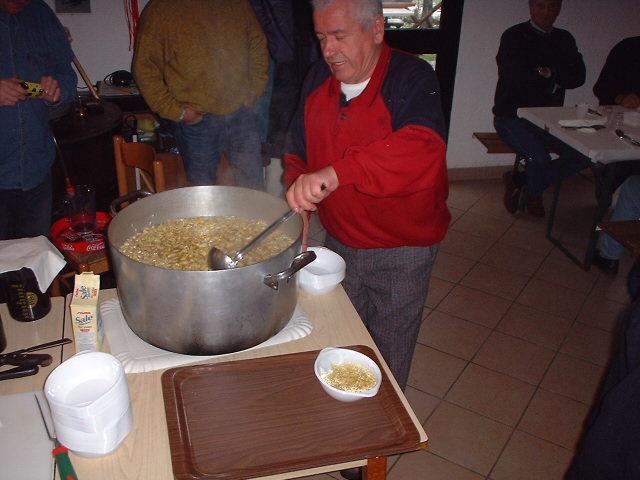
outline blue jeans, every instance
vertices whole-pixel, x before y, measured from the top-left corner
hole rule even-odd
[[[234,172],[239,186],[256,189],[264,190],[264,177],[257,116],[254,108],[242,107],[238,110],[228,115],[217,115],[205,114],[201,121],[193,125],[177,124],[175,130],[178,147],[184,159],[187,179],[191,185],[214,185],[216,181],[216,173],[222,152],[226,153],[228,161],[234,168]]]
[[[540,197],[548,187],[580,171],[589,165],[589,160],[579,155],[563,143],[529,122],[516,117],[496,117],[494,119],[494,126],[501,139],[520,155],[526,158],[526,180],[527,196],[532,197]],[[555,160],[551,160],[550,151],[556,152],[560,157]]]
[[[52,197],[52,177],[49,173],[42,183],[30,190],[25,191],[18,189],[0,190],[0,240],[34,237],[40,235],[48,237],[51,223]]]
[[[618,199],[616,203],[610,220],[615,221],[636,220],[640,218],[640,175],[635,175],[626,179],[620,188]],[[599,244],[598,248],[601,255],[608,259],[620,259],[625,247],[606,234],[602,233],[599,238]]]

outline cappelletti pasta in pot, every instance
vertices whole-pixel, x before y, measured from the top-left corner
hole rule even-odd
[[[146,264],[169,269],[194,271],[209,270],[208,259],[209,251],[214,246],[231,257],[269,226],[265,221],[232,216],[217,216],[213,217],[195,217],[173,220],[155,226],[149,227],[127,239],[120,249],[122,253],[132,259]],[[247,254],[239,264],[239,267],[261,262],[282,252],[294,242],[292,238],[281,232],[276,230]]]

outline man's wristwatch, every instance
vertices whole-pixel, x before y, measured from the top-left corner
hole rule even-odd
[[[179,118],[179,123],[183,121],[186,113],[186,109],[183,109]]]

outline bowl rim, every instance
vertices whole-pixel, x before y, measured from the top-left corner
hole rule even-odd
[[[311,246],[306,250],[314,251],[316,254],[316,259],[314,262],[320,263],[320,257],[317,252],[325,252],[331,257],[336,259],[340,265],[340,269],[338,271],[320,275],[312,273],[310,273],[307,269],[307,273],[312,274],[310,275],[320,276],[336,274],[343,272],[346,268],[346,262],[343,257],[336,252],[324,246]],[[310,265],[314,264],[312,262]],[[304,270],[305,266],[302,270]]]
[[[309,250],[314,251],[318,257],[310,264],[301,269],[297,276],[299,286],[304,290],[312,294],[323,294],[328,293],[338,286],[344,279],[346,275],[346,263],[340,255],[327,247],[320,246],[309,247]],[[315,265],[322,263],[321,256],[324,255],[320,251],[324,251],[336,259],[338,263],[338,269],[323,273],[316,273],[311,271]]]
[[[45,381],[43,388],[45,396],[48,401],[60,406],[76,410],[79,409],[85,409],[105,398],[111,395],[113,391],[117,388],[123,377],[126,383],[126,379],[123,364],[113,355],[106,352],[85,350],[78,352],[54,368],[50,373]],[[75,404],[60,400],[58,396],[58,391],[64,384],[70,382],[64,376],[67,369],[77,368],[76,364],[96,357],[101,362],[109,362],[104,367],[115,367],[116,374],[115,378],[107,390],[95,399]],[[92,375],[88,375],[81,380],[86,381],[92,379]]]

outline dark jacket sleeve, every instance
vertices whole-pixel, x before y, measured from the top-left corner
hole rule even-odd
[[[329,68],[324,60],[318,60],[311,68],[304,81],[301,91],[299,102],[288,129],[286,140],[284,157],[285,169],[285,173],[284,178],[287,185],[291,184],[300,174],[306,172],[306,159],[307,155],[306,146],[305,113],[305,108],[307,99],[313,92],[317,88],[325,81],[329,78],[330,74]]]
[[[292,2],[284,0],[249,0],[252,6],[267,38],[269,51],[272,58],[278,63],[282,63],[293,61],[295,52],[295,47],[293,19],[293,11]]]
[[[571,34],[563,31],[564,37],[559,50],[558,62],[553,66],[554,74],[553,78],[558,85],[565,89],[571,89],[579,87],[584,84],[586,76],[586,68],[582,56],[578,50],[575,40]]]
[[[77,85],[77,77],[71,65],[74,58],[66,33],[58,18],[51,11],[50,16],[49,31],[46,32],[47,44],[49,48],[46,70],[46,75],[50,75],[60,82],[61,96],[59,103],[66,103],[70,102],[75,98]]]
[[[607,57],[605,64],[596,83],[593,88],[593,92],[598,99],[601,105],[611,105],[615,104],[615,99],[617,95],[631,93],[625,89],[624,81],[625,76],[623,73],[627,62],[625,57],[634,53],[624,50],[624,41],[617,44],[611,51]],[[640,75],[640,71],[635,73]]]

